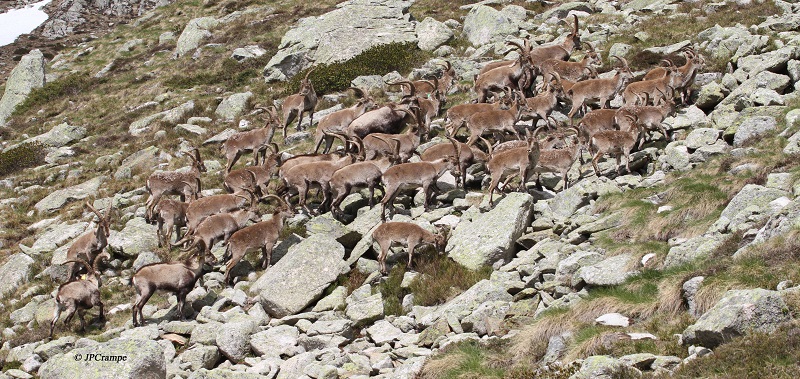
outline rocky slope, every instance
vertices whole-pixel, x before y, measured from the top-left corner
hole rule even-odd
[[[798,5],[781,1],[682,4],[670,0],[539,4],[488,1],[450,11],[464,18],[438,20],[435,1],[353,0],[339,4],[324,2],[301,9],[293,5],[247,2],[164,5],[98,39],[70,47],[51,59],[36,52],[28,53],[10,76],[0,108],[5,160],[22,165],[21,145],[43,150],[33,167],[11,168],[1,182],[3,235],[0,292],[3,320],[3,376],[54,378],[82,375],[89,377],[275,378],[456,377],[463,373],[485,377],[639,377],[643,375],[713,376],[697,367],[721,364],[713,358],[741,340],[776,332],[794,335],[800,303],[797,248],[799,123],[800,22]],[[491,207],[483,189],[489,177],[480,163],[470,168],[465,192],[449,174],[440,178],[436,209],[425,213],[420,194],[405,197],[394,221],[410,221],[432,231],[439,224],[453,227],[442,259],[427,251],[414,259],[420,272],[404,271],[405,250],[396,249],[388,260],[394,267],[387,278],[379,273],[370,232],[380,223],[380,207],[369,208],[364,193],[351,194],[344,205],[346,224],[329,215],[293,217],[273,255],[274,265],[263,272],[242,261],[234,287],[227,287],[217,266],[187,295],[186,320],[178,320],[175,296],[155,296],[144,309],[146,326],[132,327],[129,278],[141,265],[174,259],[177,253],[159,247],[154,226],[144,222],[145,179],[155,168],[177,168],[186,163],[177,153],[200,145],[209,172],[203,175],[204,195],[219,193],[224,160],[216,145],[236,131],[263,123],[254,107],[282,98],[283,81],[310,66],[356,61],[368,47],[388,43],[415,44],[433,60],[405,71],[415,78],[436,71],[443,58],[451,62],[461,80],[448,97],[448,106],[468,101],[473,75],[492,57],[514,56],[505,41],[529,36],[535,44],[556,41],[570,29],[557,21],[573,14],[581,20],[581,38],[603,52],[604,63],[613,55],[626,56],[641,76],[661,58],[691,44],[708,59],[697,79],[693,100],[663,122],[673,140],[659,135],[631,156],[631,173],[617,174],[616,162],[607,156],[597,177],[590,163],[572,165],[566,190],[555,175],[542,174],[543,188],[506,194]],[[66,279],[65,254],[74,239],[94,227],[94,214],[83,209],[85,199],[101,211],[112,206],[116,213],[108,248],[114,257],[103,269],[102,295],[109,321],[92,323],[84,334],[59,325],[54,340],[44,338],[53,314],[55,289]],[[391,99],[397,96],[381,84],[402,76],[395,71],[354,78],[353,83]],[[797,370],[789,348],[773,355],[790,357],[760,371],[744,358],[737,365],[765,375],[774,369],[791,377]],[[309,151],[310,131],[291,134],[288,154]],[[346,96],[327,93],[314,119],[341,107]],[[126,357],[124,362],[85,358],[98,353],[106,357]],[[437,286],[445,286],[444,296],[427,301]],[[553,117],[564,122],[567,109],[559,108]],[[225,247],[217,246],[211,252],[219,258]],[[339,13],[353,18],[339,23]]]

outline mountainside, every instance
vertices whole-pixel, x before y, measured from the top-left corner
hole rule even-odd
[[[0,50],[9,71],[0,91],[0,318],[2,337],[0,377],[335,378],[634,378],[646,377],[795,378],[800,358],[800,247],[797,242],[800,213],[800,4],[782,1],[694,1],[657,0],[568,2],[396,0],[295,1],[96,1],[62,0],[49,5],[52,18],[29,38]],[[163,241],[156,218],[172,223],[168,202],[152,200],[163,190],[163,199],[187,198],[190,249]],[[365,104],[377,109],[325,135],[318,129]],[[303,159],[329,137],[334,140],[328,161],[298,164]],[[499,101],[496,109],[459,117],[475,100]],[[148,298],[157,281],[184,282],[180,295],[159,291]],[[285,116],[305,102],[316,102],[314,110],[286,123]],[[341,181],[354,173],[369,178],[343,195]],[[73,319],[68,299],[81,294],[88,309]],[[386,136],[362,130],[386,118]],[[210,254],[206,266],[186,258],[196,251]],[[200,203],[218,201],[201,224]],[[383,184],[374,195],[365,185],[381,175]],[[541,59],[546,53],[581,64]],[[182,267],[158,264],[186,259]],[[395,240],[417,245],[413,253]],[[421,189],[397,189],[415,181]],[[223,201],[214,198],[245,187]],[[405,87],[420,79],[412,96]]]

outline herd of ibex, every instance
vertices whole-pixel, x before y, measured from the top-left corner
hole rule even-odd
[[[665,66],[651,69],[641,81],[629,83],[634,78],[625,58],[613,57],[620,63],[614,74],[599,78],[595,67],[602,63],[593,46],[580,40],[577,16],[562,43],[533,47],[529,41],[507,43],[519,53],[517,59],[488,63],[474,79],[475,102],[450,106],[445,113],[445,141],[419,149],[434,133],[430,122],[441,113],[458,77],[450,61],[443,64],[437,77],[387,84],[401,87],[401,100],[378,105],[368,91],[351,87],[358,99],[354,106],[331,113],[317,122],[314,153],[286,156],[272,140],[275,130],[281,128],[285,145],[288,127],[296,120],[298,131],[305,112],[311,123],[319,99],[307,72],[301,83],[299,92],[284,99],[280,115],[276,107],[260,108],[267,120],[264,127],[231,135],[220,147],[226,159],[224,187],[228,194],[201,197],[201,177],[206,170],[198,148],[184,154],[192,161],[190,170],[155,172],[147,178],[146,220],[157,224],[159,246],[184,246],[184,260],[147,265],[139,269],[129,281],[137,293],[132,313],[134,326],[143,323],[142,308],[156,289],[176,293],[180,317],[185,297],[201,276],[211,248],[220,239],[226,246],[225,284],[233,282],[232,271],[248,252],[261,250],[261,269],[269,268],[272,253],[287,219],[295,215],[294,199],[307,214],[329,212],[345,221],[342,202],[356,188],[369,188],[369,207],[375,206],[375,188],[382,190],[381,213],[382,223],[371,236],[380,249],[378,256],[381,272],[385,274],[388,249],[394,242],[407,245],[409,267],[416,247],[428,243],[442,253],[447,243],[447,227],[434,233],[410,222],[386,222],[386,213],[395,214],[395,199],[404,190],[422,188],[424,209],[429,210],[438,178],[451,171],[458,186],[467,187],[467,169],[479,163],[490,177],[488,187],[490,206],[495,192],[505,189],[513,177],[518,177],[517,190],[524,191],[532,174],[546,172],[559,174],[564,189],[569,186],[568,172],[584,151],[589,151],[596,176],[601,174],[596,162],[607,153],[616,158],[618,172],[623,155],[629,172],[629,153],[643,144],[648,132],[656,131],[669,140],[662,120],[675,113],[674,91],[679,91],[682,104],[689,100],[695,75],[704,65],[704,58],[690,47],[684,50],[686,62],[682,67],[664,59]],[[97,265],[109,255],[103,252],[109,236],[110,205],[104,215],[87,203],[99,219],[96,229],[76,239],[68,251],[66,263],[71,264],[69,280],[59,288],[50,334],[63,309],[67,310],[66,324],[77,310],[83,327],[83,312],[96,305],[104,315],[99,293],[101,283]],[[256,204],[273,199],[277,205],[271,216],[262,222]],[[551,115],[558,106],[568,107],[569,125],[560,125]],[[308,191],[318,187],[323,201],[314,208],[308,202]],[[240,157],[252,152],[253,164],[233,169]],[[618,109],[608,109],[610,101],[620,95],[624,105]],[[568,62],[575,50],[586,51],[581,61]],[[464,127],[470,136],[463,143],[457,133]],[[533,120],[533,129],[518,125],[520,120]],[[575,125],[572,117],[582,111],[584,117]],[[343,147],[331,151],[335,140],[341,140]],[[589,110],[591,101],[597,101],[600,109]],[[86,277],[76,277],[85,267]],[[178,194],[180,200],[163,197]],[[487,145],[484,152],[477,142]],[[495,143],[486,140],[492,134]]]

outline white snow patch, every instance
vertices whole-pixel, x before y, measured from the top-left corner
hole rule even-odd
[[[13,43],[20,35],[29,33],[46,21],[50,17],[41,9],[53,0],[44,0],[37,3],[31,4],[23,8],[10,10],[4,13],[0,14],[0,46],[4,46]]]

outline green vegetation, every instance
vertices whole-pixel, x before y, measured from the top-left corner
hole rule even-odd
[[[15,108],[13,115],[21,115],[31,110],[36,110],[46,104],[69,97],[74,97],[90,89],[102,81],[92,77],[85,73],[74,73],[47,83],[42,87],[38,88],[34,88],[24,101]]]
[[[7,151],[0,152],[0,178],[15,173],[24,169],[42,164],[45,157],[45,146],[38,142],[25,143],[15,147]]]
[[[358,76],[371,75],[383,75],[388,72],[395,71],[407,74],[412,68],[420,66],[431,58],[430,54],[417,48],[415,43],[393,43],[376,46],[368,49],[348,61],[315,66],[309,78],[318,94],[325,94],[344,90],[350,86],[350,82]],[[300,82],[310,70],[304,70],[293,77],[287,84],[285,92],[286,95],[295,93],[299,90]]]
[[[504,378],[505,371],[503,367],[505,363],[499,351],[500,346],[483,346],[472,342],[468,342],[447,347],[443,353],[427,363],[421,375],[421,379],[449,379],[472,378]]]

